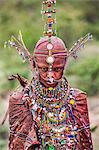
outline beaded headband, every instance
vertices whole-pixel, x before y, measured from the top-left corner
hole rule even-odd
[[[48,49],[48,56],[46,60],[49,65],[52,65],[54,61],[54,56],[52,54],[53,51],[57,51],[53,49],[53,45],[51,41],[51,37],[58,35],[56,33],[56,0],[45,0],[47,1],[43,1],[42,7],[42,11],[41,12],[43,20],[44,20],[45,18],[46,22],[44,26],[44,31],[43,36],[47,36],[48,38],[47,51]],[[29,51],[26,47],[23,41],[22,35],[20,30],[18,38],[16,38],[13,36],[12,36],[10,41],[8,41],[8,43],[11,47],[15,47],[21,57],[22,57],[23,61],[29,60],[29,62],[32,68],[33,68],[33,59],[34,59],[32,55],[31,55]],[[66,58],[67,58],[71,56],[75,58],[77,58],[77,51],[83,48],[84,48],[85,43],[90,40],[92,40],[92,35],[89,33],[87,34],[83,37],[78,40],[72,47],[68,52],[68,54],[66,54]],[[45,55],[40,54],[43,56]],[[39,53],[38,55],[40,56]],[[61,55],[60,53],[59,55]],[[65,53],[64,54],[65,56]]]

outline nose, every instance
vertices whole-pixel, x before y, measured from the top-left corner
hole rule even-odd
[[[47,76],[47,80],[51,82],[52,84],[54,80],[54,73],[52,71],[48,71]]]
[[[54,72],[52,71],[48,71],[47,76],[50,77],[54,77]]]

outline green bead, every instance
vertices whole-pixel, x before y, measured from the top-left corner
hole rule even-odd
[[[48,9],[48,13],[52,12],[51,11],[51,9]]]
[[[65,140],[62,140],[61,143],[63,146],[65,144]]]
[[[41,100],[39,98],[38,100],[39,104]]]
[[[48,42],[51,43],[51,39],[49,37]]]
[[[55,149],[53,145],[49,146],[48,150],[55,150]]]

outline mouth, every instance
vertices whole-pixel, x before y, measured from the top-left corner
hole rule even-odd
[[[54,87],[58,84],[59,81],[60,83],[60,78],[59,80],[55,80],[55,79],[51,77],[51,78],[48,77],[47,79],[41,78],[40,77],[40,82],[46,86],[47,87],[51,86]]]
[[[55,84],[56,82],[55,81],[51,82],[52,81],[46,81],[46,83],[51,84]]]
[[[54,84],[58,81],[56,80],[52,77],[48,77],[46,81],[48,84]]]
[[[49,86],[53,87],[56,86],[57,82],[58,81],[54,81],[56,80],[52,78],[53,79],[46,78],[48,79],[44,79],[40,81],[46,86],[49,87]]]

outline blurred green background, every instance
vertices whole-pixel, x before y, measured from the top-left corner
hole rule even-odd
[[[86,48],[79,53],[79,57],[76,61],[71,58],[68,63],[68,66],[66,70],[66,75],[71,85],[87,92],[88,96],[98,97],[99,91],[99,41],[98,43],[99,37],[99,1],[91,0],[57,0],[57,32],[59,37],[63,39],[68,49],[70,49],[73,44],[82,36],[91,31],[94,40],[86,45]],[[6,107],[8,102],[7,99],[9,92],[13,90],[19,84],[15,81],[9,82],[8,79],[9,75],[18,73],[31,80],[32,76],[28,63],[23,64],[20,57],[14,49],[8,48],[4,48],[4,42],[10,39],[11,35],[17,36],[20,29],[23,35],[23,38],[27,47],[28,47],[33,55],[33,50],[37,41],[39,40],[42,35],[43,31],[43,24],[40,13],[42,0],[0,0],[0,101],[1,105],[0,112],[1,120],[7,108]],[[0,146],[1,146],[0,150],[6,150],[6,141],[7,135],[5,131],[7,131],[6,125],[0,128]]]

